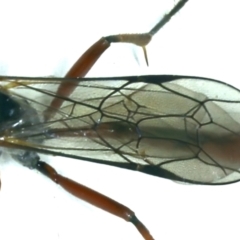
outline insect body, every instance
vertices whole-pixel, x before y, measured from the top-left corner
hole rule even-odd
[[[201,78],[180,76],[152,76],[93,79],[72,79],[71,73],[68,79],[51,79],[15,78],[1,77],[3,102],[10,104],[10,108],[3,120],[4,124],[2,129],[1,146],[14,149],[11,155],[23,164],[31,168],[36,168],[75,195],[81,195],[80,186],[56,173],[54,169],[40,161],[37,152],[46,154],[64,156],[121,167],[175,180],[194,183],[209,184],[227,183],[237,181],[239,177],[238,149],[239,137],[239,124],[236,117],[239,102],[238,95],[238,90],[213,80]],[[120,206],[125,210],[121,214],[135,224],[145,239],[153,239],[149,233],[135,217],[131,210]],[[58,92],[59,86],[67,86],[74,90],[67,94]],[[228,92],[230,96],[219,95],[222,89]],[[201,93],[196,86],[204,86]],[[51,103],[56,101],[61,103],[57,106]],[[97,197],[97,206],[101,202]],[[211,89],[221,89],[215,92]],[[107,208],[114,214],[114,210]]]

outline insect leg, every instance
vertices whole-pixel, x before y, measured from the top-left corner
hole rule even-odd
[[[135,45],[143,48],[145,58],[147,65],[148,63],[147,54],[146,50],[146,46],[151,40],[153,35],[159,31],[185,4],[189,0],[181,0],[176,4],[174,8],[159,21],[148,33],[136,34],[122,34],[103,37],[92,45],[75,63],[65,76],[65,78],[81,78],[85,76],[93,66],[99,58],[105,51],[105,50],[109,48],[111,43],[131,43]],[[59,87],[55,95],[59,96],[68,97],[75,89],[77,87],[72,84],[68,84],[68,82],[63,82]],[[55,113],[61,106],[64,100],[60,98],[54,98],[52,102],[49,107],[45,112],[45,116],[46,120],[55,114]]]
[[[133,223],[145,240],[155,240],[151,235],[148,230],[135,215],[133,211],[125,206],[119,203],[108,197],[74,181],[61,175],[56,172],[56,170],[46,163],[39,160],[36,166],[36,169],[56,183],[62,186],[66,191],[79,198],[91,204],[125,220],[129,222]]]

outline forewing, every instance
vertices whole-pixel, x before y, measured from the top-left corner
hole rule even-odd
[[[213,80],[193,77],[159,76],[145,76],[139,77],[132,77],[104,79],[67,80],[59,79],[28,79],[2,78],[3,90],[16,97],[27,101],[36,111],[36,117],[40,117],[40,123],[32,125],[24,126],[24,130],[12,129],[11,133],[4,140],[39,152],[55,154],[137,170],[154,175],[171,179],[191,182],[208,184],[221,182],[225,183],[239,180],[239,171],[240,165],[239,155],[240,133],[239,115],[240,95],[238,90],[230,86]],[[70,96],[56,95],[57,88],[62,81],[67,81],[69,85],[75,85],[75,90]],[[51,109],[50,104],[54,98],[64,98],[64,103],[60,109]],[[46,113],[49,109],[56,113],[46,119]],[[228,175],[235,176],[229,179]]]

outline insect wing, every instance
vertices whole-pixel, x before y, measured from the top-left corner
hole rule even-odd
[[[170,179],[205,184],[234,182],[239,179],[238,170],[240,166],[238,145],[239,141],[239,111],[240,95],[238,90],[225,84],[209,79],[192,77],[172,76],[152,76],[75,80],[49,79],[18,79],[2,78],[2,85],[16,98],[29,103],[32,109],[36,110],[36,118],[40,119],[38,123],[25,125],[21,128],[13,128],[7,131],[11,133],[5,140],[29,149],[44,153],[59,155],[131,169]],[[56,89],[61,81],[66,81],[76,86],[76,91],[69,97],[55,95]],[[51,101],[56,98],[62,98],[66,101],[59,110],[49,108]],[[235,173],[235,177],[226,178],[230,173]],[[202,94],[195,90],[202,89]],[[52,110],[55,115],[50,115]]]

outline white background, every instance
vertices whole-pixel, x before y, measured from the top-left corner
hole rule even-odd
[[[73,1],[0,1],[0,75],[35,76],[62,76],[83,51],[102,36],[119,33],[148,31],[158,20],[168,7],[172,7],[173,1],[166,0],[150,1],[110,1],[103,0]],[[238,239],[239,230],[239,184],[217,187],[184,185],[138,173],[88,163],[75,160],[53,157],[48,160],[61,173],[106,194],[131,208],[146,225],[156,239],[166,240],[175,239],[195,240],[210,239]],[[132,48],[131,46],[118,44],[113,46],[108,50],[88,76],[110,76],[150,74],[171,74],[194,75],[218,79],[240,87],[239,57],[240,53],[239,25],[240,21],[238,1],[216,0],[207,1],[199,0],[190,0],[181,12],[162,30],[158,33],[148,47],[149,67],[145,66],[141,49]],[[0,194],[0,240],[17,239],[63,239],[67,240],[112,239],[142,239],[139,234],[132,225],[70,196],[53,183],[36,172],[23,168],[3,155],[1,161],[1,172],[2,188]]]

